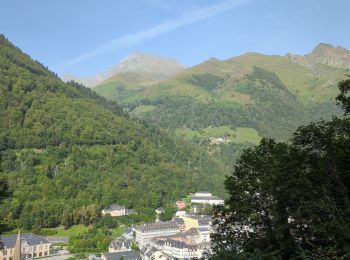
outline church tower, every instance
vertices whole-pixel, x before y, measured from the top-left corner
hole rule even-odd
[[[19,230],[17,237],[15,246],[13,256],[13,260],[21,260],[21,241],[20,232]]]

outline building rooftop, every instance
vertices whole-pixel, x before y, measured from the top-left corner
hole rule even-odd
[[[109,247],[112,248],[119,250],[123,248],[123,247],[131,249],[131,240],[126,239],[122,238],[119,238],[114,240],[110,243]]]
[[[124,210],[125,208],[125,206],[121,206],[116,204],[113,204],[108,207],[103,209],[103,210],[108,211],[120,210]]]
[[[138,230],[142,232],[146,232],[158,230],[165,230],[174,229],[178,229],[178,223],[175,221],[170,221],[164,222],[160,221],[155,223],[149,224],[147,224],[136,227],[136,230]]]
[[[201,232],[210,232],[210,227],[200,227],[197,229]]]
[[[144,255],[150,258],[155,252],[159,251],[158,249],[153,246],[151,247],[145,248],[143,254],[144,252]]]
[[[223,200],[222,198],[215,196],[193,196],[192,199],[193,201],[193,199],[206,200]]]
[[[173,221],[179,225],[180,224],[184,224],[184,220],[183,219],[179,217],[175,217],[174,219],[173,217]]]
[[[124,234],[132,233],[133,231],[133,229],[129,227],[130,228],[127,228],[124,232]]]
[[[103,254],[107,260],[141,260],[141,257],[139,252],[135,251],[128,251],[126,252],[107,253],[103,253]]]
[[[168,246],[177,248],[181,249],[185,248],[189,248],[191,246],[182,241],[168,238],[169,239],[157,240],[157,244],[161,246],[167,245]]]
[[[40,236],[30,233],[25,233],[20,235],[21,239],[21,244],[25,243],[29,245],[29,246],[36,245],[43,243],[43,244],[47,243],[51,243],[44,237]],[[4,248],[14,248],[16,243],[17,235],[18,234],[15,234],[11,235],[2,235],[0,236],[0,240],[3,242]]]
[[[192,215],[187,217],[194,219],[197,219],[198,221],[199,226],[207,226],[211,224],[213,220],[213,218],[211,216],[207,215]]]
[[[192,228],[190,229],[185,232],[184,231],[184,236],[195,236],[199,235],[199,232],[197,228]]]

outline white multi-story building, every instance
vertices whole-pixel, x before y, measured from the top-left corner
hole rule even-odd
[[[150,246],[162,252],[170,259],[198,259],[202,257],[205,250],[210,250],[210,242],[209,229],[205,228],[202,231],[198,228],[192,228],[185,232],[181,232],[171,236],[160,237],[154,238],[151,241]]]
[[[116,204],[113,204],[109,206],[109,207],[102,210],[102,215],[110,214],[113,217],[122,216],[127,215],[127,210],[125,206],[120,206]]]
[[[197,192],[192,196],[191,200],[191,203],[203,204],[216,205],[222,205],[224,204],[224,200],[223,199],[216,196],[214,196],[209,192]]]
[[[211,197],[212,195],[212,193],[204,191],[199,191],[195,193],[194,196],[197,197]]]
[[[181,227],[180,226],[178,222],[174,221],[170,221],[164,222],[160,221],[155,223],[149,224],[141,225],[135,228],[136,240],[137,244],[138,242],[139,247],[143,247],[144,246],[150,242],[152,238],[162,236],[166,236],[173,235],[179,232]]]

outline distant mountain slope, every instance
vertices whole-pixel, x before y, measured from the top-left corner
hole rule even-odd
[[[332,48],[321,44],[309,55],[303,56],[314,60],[315,65],[311,67],[296,61],[289,56],[265,55],[254,53],[248,53],[226,60],[210,59],[198,65],[185,69],[172,77],[152,86],[132,88],[125,84],[111,84],[108,92],[97,91],[107,98],[116,100],[135,115],[147,121],[160,124],[163,128],[177,129],[177,132],[193,137],[195,131],[200,131],[212,127],[216,128],[225,127],[232,128],[231,135],[236,131],[246,129],[247,134],[256,131],[260,137],[265,136],[282,140],[288,138],[295,128],[309,121],[339,113],[339,109],[334,105],[334,99],[337,93],[337,83],[344,78],[346,74],[350,72],[347,65],[347,50],[339,48]],[[232,137],[231,142],[240,142],[237,138]],[[213,138],[224,135],[219,131]],[[250,140],[258,140],[256,136]],[[328,60],[332,55],[333,61]],[[197,133],[198,137],[204,136]]]
[[[97,74],[96,76],[88,77],[77,77],[73,75],[67,74],[63,76],[63,80],[67,81],[72,80],[79,82],[89,87],[95,87],[98,85],[103,85],[99,87],[103,92],[103,86],[108,83],[114,82],[118,82],[122,84],[126,84],[132,87],[154,84],[166,79],[185,69],[185,67],[173,59],[161,57],[161,56],[153,54],[133,53],[124,58],[119,64],[115,65],[105,72]]]
[[[7,177],[13,196],[6,200],[0,210],[0,224],[4,222],[11,226],[18,226],[25,230],[43,227],[51,227],[67,223],[81,223],[90,224],[99,217],[99,209],[115,202],[136,209],[146,220],[153,216],[154,209],[197,189],[211,190],[222,195],[222,181],[228,172],[221,162],[210,156],[200,147],[169,136],[169,134],[154,127],[131,119],[114,103],[107,101],[89,89],[74,82],[64,83],[54,74],[12,45],[4,36],[0,36],[0,174]]]

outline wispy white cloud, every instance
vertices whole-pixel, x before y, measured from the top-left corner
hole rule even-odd
[[[235,8],[240,5],[241,5],[251,0],[229,0],[203,7],[184,14],[179,18],[163,22],[150,28],[132,33],[130,33],[112,40],[86,53],[53,67],[54,70],[63,70],[82,62],[106,53],[125,47],[129,47],[140,43],[148,39],[150,39],[162,34],[172,31],[178,28],[198,22]]]

